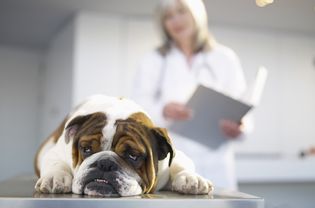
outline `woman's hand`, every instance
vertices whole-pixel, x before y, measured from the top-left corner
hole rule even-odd
[[[221,119],[223,120],[220,120],[219,125],[220,128],[223,133],[227,138],[234,139],[238,137],[242,134],[242,124],[237,122],[225,119]]]
[[[182,121],[190,119],[192,117],[192,113],[191,109],[190,109],[183,104],[175,102],[170,102],[165,105],[163,109],[163,114],[164,118],[169,119],[176,121]]]

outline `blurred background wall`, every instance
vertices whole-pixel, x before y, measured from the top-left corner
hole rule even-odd
[[[159,33],[156,29],[152,15],[156,1],[94,1],[57,0],[53,1],[26,0],[22,2],[15,0],[1,0],[0,5],[0,130],[1,134],[0,181],[16,175],[33,173],[33,158],[36,150],[40,144],[54,129],[74,105],[87,96],[97,93],[102,93],[115,96],[130,96],[133,78],[139,62],[142,56],[160,44]],[[224,1],[206,0],[206,4],[209,14],[210,29],[218,41],[234,49],[240,57],[249,86],[253,83],[258,66],[265,66],[270,72],[261,102],[254,111],[255,129],[246,141],[235,143],[237,158],[237,171],[241,191],[266,197],[267,207],[310,207],[315,202],[312,195],[315,191],[315,157],[307,157],[301,160],[298,156],[299,152],[315,144],[315,133],[313,129],[315,121],[315,28],[313,24],[315,17],[315,2],[310,0],[296,1],[275,1],[273,5],[263,8],[257,7],[253,1]]]

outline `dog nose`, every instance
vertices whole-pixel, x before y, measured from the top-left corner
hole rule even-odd
[[[106,171],[114,171],[118,170],[118,166],[117,163],[116,163],[113,161],[109,159],[102,159],[98,161],[97,165],[98,169],[105,172]]]

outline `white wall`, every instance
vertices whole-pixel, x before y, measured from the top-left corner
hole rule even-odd
[[[254,110],[255,124],[255,130],[244,143],[238,146],[238,151],[253,153],[280,153],[286,155],[291,154],[297,154],[300,150],[305,148],[312,144],[315,145],[315,132],[311,129],[314,123],[315,111],[314,107],[315,101],[315,69],[313,62],[315,55],[315,37],[310,37],[302,35],[276,31],[260,30],[254,30],[243,28],[214,27],[213,32],[218,40],[233,48],[239,55],[243,65],[248,81],[252,81],[257,69],[260,65],[264,65],[269,71],[269,75],[264,93],[260,105]]]
[[[125,36],[126,40],[126,44],[125,49],[127,53],[126,58],[126,69],[125,78],[126,86],[125,90],[127,95],[130,96],[131,94],[133,83],[133,79],[139,63],[145,54],[151,52],[154,48],[158,47],[161,42],[159,34],[159,31],[155,25],[150,20],[145,20],[138,18],[131,18],[126,20],[126,24],[127,32]]]
[[[125,87],[124,82],[124,73],[127,71],[125,63],[124,38],[126,34],[123,20],[121,17],[92,13],[83,12],[76,16],[75,53],[74,78],[73,104],[76,104],[88,96],[94,94],[101,93],[113,96],[123,96]]]
[[[1,138],[0,136],[1,149],[0,168],[1,166],[0,180],[19,174],[33,171],[33,158],[37,144],[38,118],[38,109],[39,105],[38,100],[39,90],[39,84],[38,80],[39,76],[39,69],[41,57],[39,52],[20,48],[13,48],[0,46],[0,126]]]
[[[69,22],[56,34],[45,51],[37,51],[26,49],[0,46],[0,127],[1,137],[0,137],[2,156],[0,159],[0,180],[20,174],[33,172],[33,164],[34,156],[39,145],[56,127],[70,110],[72,105],[73,93],[73,83],[74,45],[74,22]]]
[[[63,26],[53,38],[45,52],[41,74],[40,95],[40,121],[39,123],[40,129],[39,133],[41,142],[49,136],[49,135],[65,117],[69,112],[72,106],[73,94],[74,46],[74,34],[75,26],[73,21],[71,21]]]

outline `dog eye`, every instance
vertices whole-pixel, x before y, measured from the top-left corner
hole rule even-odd
[[[130,151],[126,151],[123,156],[127,162],[131,165],[136,168],[140,168],[144,162],[145,158],[144,154],[143,154],[136,152]]]
[[[89,154],[92,152],[92,147],[90,146],[86,147],[81,148],[84,149],[82,151],[84,152],[82,153]]]
[[[136,161],[139,157],[137,155],[133,154],[128,154],[128,158],[134,161]]]
[[[93,154],[92,147],[93,146],[83,146],[85,147],[81,147],[81,153],[83,156],[85,158]]]

